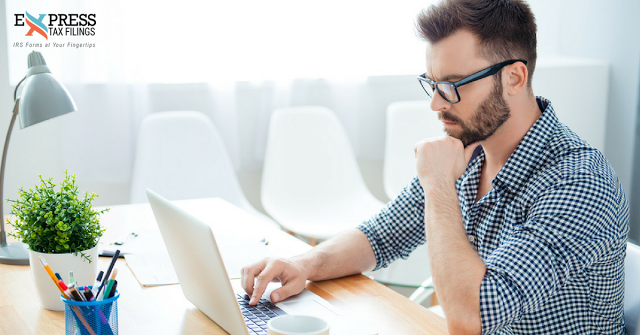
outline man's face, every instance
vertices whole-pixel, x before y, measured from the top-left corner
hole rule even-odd
[[[453,104],[446,101],[439,94],[435,93],[431,103],[432,110],[437,111],[439,120],[443,122],[445,132],[450,136],[460,139],[465,146],[475,142],[485,140],[496,132],[510,117],[510,110],[503,96],[503,90],[501,81],[495,80],[493,75],[457,88],[461,101]],[[427,71],[426,76],[437,81],[449,81],[454,82],[492,65],[489,61],[478,56],[478,40],[471,32],[460,30],[450,36],[429,47],[427,51]]]

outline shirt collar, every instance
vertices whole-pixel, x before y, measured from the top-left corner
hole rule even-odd
[[[542,114],[526,134],[492,182],[492,186],[498,189],[502,186],[506,187],[512,192],[516,192],[525,183],[536,168],[541,165],[547,154],[546,146],[550,142],[559,122],[550,101],[542,97],[536,97],[537,101],[544,110]]]

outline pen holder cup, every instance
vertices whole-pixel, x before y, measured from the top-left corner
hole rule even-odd
[[[66,335],[118,335],[118,315],[117,300],[120,296],[117,290],[113,297],[99,301],[82,301],[68,300],[61,296],[61,300],[65,303],[65,321]]]

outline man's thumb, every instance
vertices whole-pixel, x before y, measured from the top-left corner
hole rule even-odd
[[[275,303],[285,299],[294,294],[296,294],[292,292],[288,292],[292,290],[285,285],[273,291],[270,296],[271,300],[271,301]]]

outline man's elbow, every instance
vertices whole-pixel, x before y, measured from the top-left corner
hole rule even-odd
[[[469,335],[473,334],[473,335],[482,333],[482,325],[480,315],[477,313],[461,313],[454,315],[446,315],[447,327],[450,335]]]

